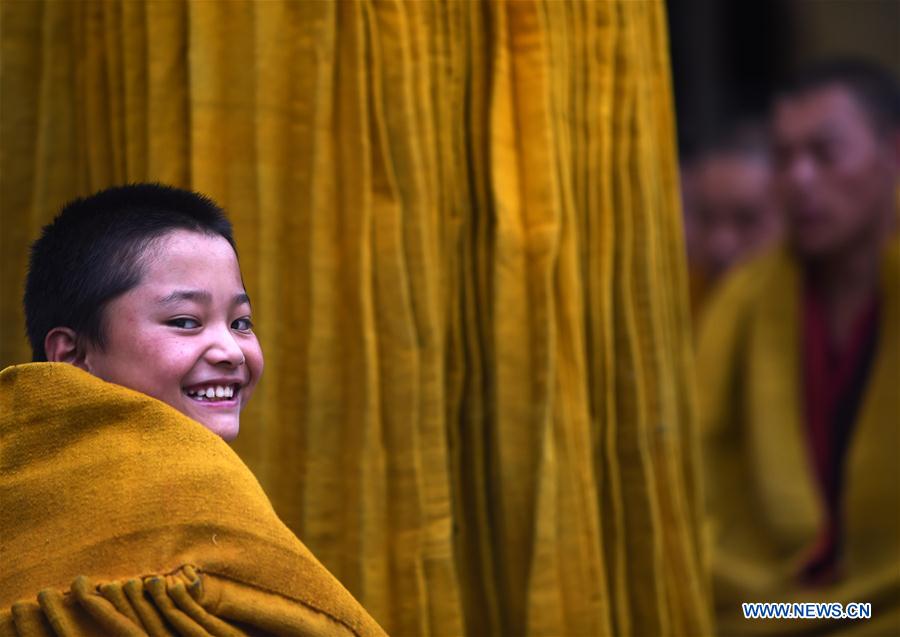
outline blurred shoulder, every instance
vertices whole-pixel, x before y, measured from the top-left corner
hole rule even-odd
[[[796,267],[786,248],[778,246],[757,256],[734,268],[715,287],[701,313],[700,320],[700,333],[719,328],[724,324],[734,325],[760,305],[770,304],[779,297],[774,291],[796,283]]]

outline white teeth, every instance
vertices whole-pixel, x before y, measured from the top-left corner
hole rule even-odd
[[[230,385],[226,386],[213,386],[197,389],[186,390],[186,395],[203,400],[214,399],[228,399],[233,398],[235,391],[234,386]]]

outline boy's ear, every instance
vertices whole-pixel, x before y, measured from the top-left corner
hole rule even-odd
[[[50,330],[45,337],[44,346],[48,362],[65,362],[90,372],[85,360],[85,353],[81,347],[75,331],[67,327],[57,327]]]

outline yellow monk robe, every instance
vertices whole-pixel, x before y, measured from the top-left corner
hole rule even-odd
[[[9,367],[0,376],[0,635],[262,635],[372,636],[384,634],[375,621],[279,520],[257,481],[227,444],[201,425],[154,398],[102,381],[68,364],[41,363]]]
[[[825,509],[814,473],[803,416],[800,272],[783,250],[760,258],[734,273],[711,301],[701,325],[698,364],[701,431],[704,437],[707,493],[710,506],[717,617],[721,634],[803,634],[900,635],[900,242],[893,240],[883,258],[879,330],[877,348],[846,453],[843,488],[843,550],[839,559],[840,579],[826,587],[802,589],[795,576],[823,525]],[[743,601],[797,601],[872,602],[872,620],[744,620],[740,607]]]

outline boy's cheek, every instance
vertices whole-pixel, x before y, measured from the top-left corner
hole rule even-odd
[[[257,339],[254,334],[254,339],[251,347],[248,348],[245,353],[254,385],[263,372],[264,366],[264,355]]]

